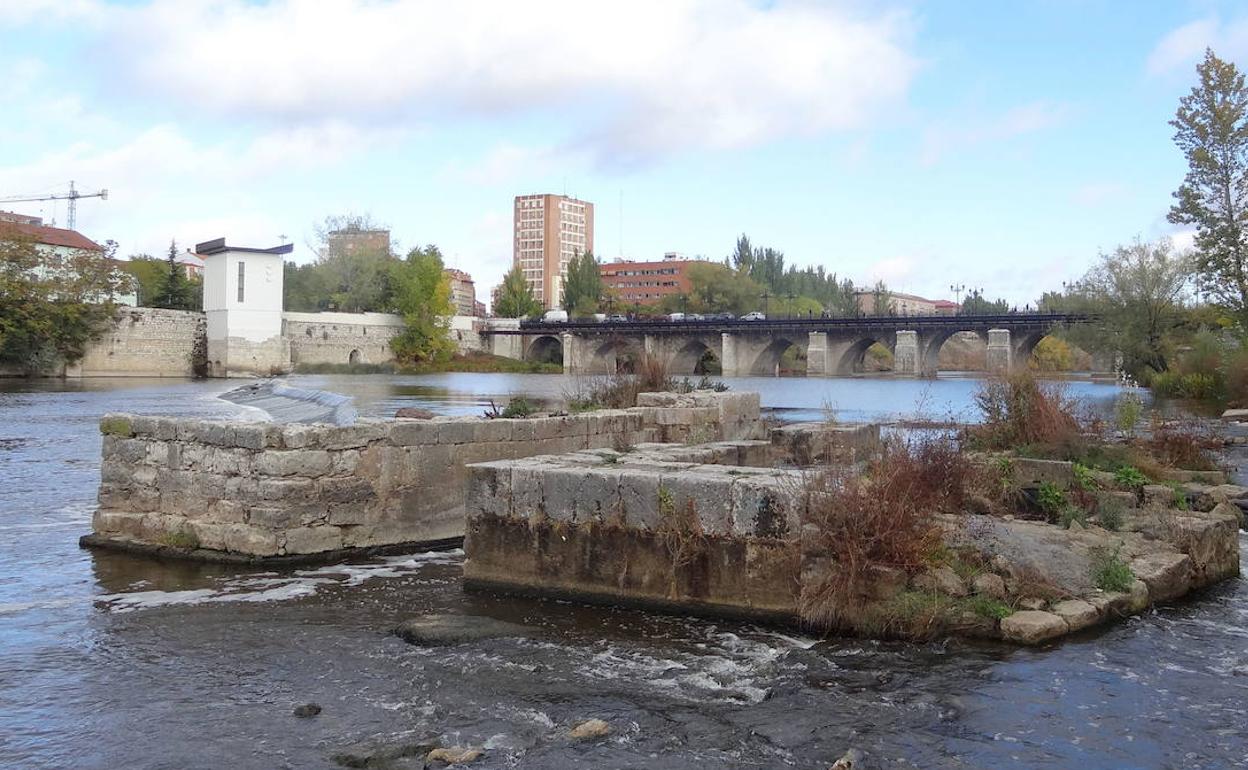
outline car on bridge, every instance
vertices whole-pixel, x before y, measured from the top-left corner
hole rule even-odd
[[[741,316],[741,320],[750,321],[764,321],[768,318],[765,314],[759,311],[754,311],[749,313],[748,313]]]

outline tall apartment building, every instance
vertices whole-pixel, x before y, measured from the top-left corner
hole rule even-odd
[[[474,281],[468,273],[452,268],[444,271],[450,279],[452,294],[452,303],[455,309],[455,314],[462,316],[472,316],[477,315],[476,309],[475,286]]]
[[[548,194],[516,196],[514,214],[514,263],[519,266],[535,297],[546,309],[559,306],[568,263],[574,256],[593,249],[594,208],[592,203],[564,196]]]

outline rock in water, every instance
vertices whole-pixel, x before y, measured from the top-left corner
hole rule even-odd
[[[866,758],[864,754],[857,749],[850,749],[830,767],[830,770],[865,770],[866,766]]]
[[[602,737],[606,735],[610,732],[610,724],[603,720],[595,718],[579,723],[571,729],[569,736],[575,740],[588,740]]]
[[[467,764],[483,756],[483,751],[477,749],[457,747],[437,748],[429,752],[425,758],[426,763],[441,762],[452,765]]]
[[[485,617],[468,615],[432,614],[406,620],[394,629],[394,633],[408,643],[424,646],[447,646],[491,638],[515,636],[530,636],[534,630],[529,627]]]
[[[322,711],[322,707],[316,703],[307,703],[297,706],[293,711],[294,716],[304,718],[313,717],[319,715]]]

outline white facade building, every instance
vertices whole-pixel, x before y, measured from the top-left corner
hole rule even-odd
[[[195,252],[204,260],[203,304],[207,325],[207,353],[210,375],[214,377],[268,375],[288,371],[290,367],[290,342],[283,337],[282,323],[284,256],[292,252],[293,243],[265,249],[226,246],[224,238],[197,244]]]

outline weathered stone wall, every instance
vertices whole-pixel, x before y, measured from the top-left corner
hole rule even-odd
[[[120,308],[108,331],[90,345],[81,361],[66,368],[65,377],[188,377],[194,375],[194,361],[197,345],[202,345],[205,338],[205,317],[202,312],[127,307]]]
[[[321,553],[342,549],[431,542],[463,536],[467,464],[667,440],[695,433],[713,438],[737,438],[759,430],[757,393],[692,394],[684,401],[714,404],[700,407],[639,408],[530,419],[447,418],[364,422],[345,427],[209,421],[110,414],[102,419],[103,457],[99,503],[89,543],[163,545],[174,549],[232,553],[251,558]]]
[[[283,317],[283,336],[290,340],[292,364],[380,364],[392,361],[394,357],[389,344],[390,340],[403,331],[404,323],[401,317],[392,314],[376,313],[304,313],[284,312]]]
[[[307,313],[284,312],[283,317],[283,336],[290,341],[292,364],[383,364],[395,360],[389,341],[405,329],[404,320],[398,315],[382,313]],[[449,334],[459,353],[468,353],[483,350],[482,338],[475,327],[481,319],[465,316],[453,316],[449,322]]]
[[[803,470],[757,466],[803,464],[799,457],[852,460],[878,442],[878,433],[812,425],[774,429],[770,441],[726,441],[693,446],[653,444],[622,451],[607,449],[473,465],[467,505],[464,576],[466,587],[542,596],[767,618],[795,624],[803,620],[800,597],[818,595],[825,578],[838,569],[822,516],[820,484],[810,488]],[[836,612],[820,615],[842,632],[958,633],[1035,644],[1165,602],[1239,573],[1238,507],[1230,501],[1248,500],[1248,489],[1225,484],[1211,475],[1179,487],[1145,487],[1141,493],[1102,492],[1125,507],[1112,530],[1075,523],[1070,528],[1008,516],[938,515],[933,519],[952,554],[978,553],[973,583],[945,564],[910,573],[880,564],[864,579],[862,601],[842,603]],[[1097,565],[1115,559],[1130,578],[1120,589],[1101,588]],[[1028,465],[1018,473],[1050,479],[1073,477],[1069,462]],[[922,606],[944,608],[912,627],[904,626],[904,608],[917,601]],[[1181,510],[1173,509],[1176,494],[1187,495]]]

